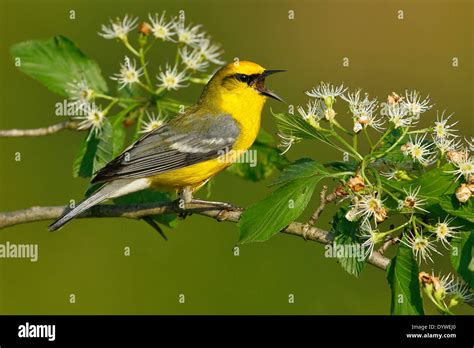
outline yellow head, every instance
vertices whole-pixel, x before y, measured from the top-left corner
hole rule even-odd
[[[280,97],[273,92],[267,89],[265,85],[265,78],[274,73],[284,71],[282,70],[267,70],[255,63],[247,61],[241,61],[226,65],[216,72],[203,91],[201,98],[200,103],[209,106],[225,107],[230,109],[234,107],[243,108],[247,107],[254,108],[263,107],[266,97],[270,97],[282,101]]]

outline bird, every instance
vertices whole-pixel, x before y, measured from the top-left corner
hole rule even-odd
[[[255,140],[260,129],[262,110],[267,99],[272,98],[282,102],[282,98],[265,86],[265,80],[269,76],[286,70],[268,70],[256,63],[248,61],[235,61],[222,67],[216,72],[205,86],[197,103],[174,117],[167,123],[145,134],[94,174],[90,184],[101,184],[100,188],[73,208],[66,211],[48,227],[51,232],[57,230],[74,218],[93,206],[106,200],[116,198],[130,193],[147,189],[178,192],[183,202],[188,203],[193,200],[193,194],[211,178],[231,165],[241,153],[249,149]]]

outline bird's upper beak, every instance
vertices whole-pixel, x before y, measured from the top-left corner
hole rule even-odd
[[[265,70],[264,72],[256,77],[255,84],[255,88],[260,94],[273,98],[282,102],[284,102],[284,100],[275,93],[272,91],[266,88],[265,83],[265,78],[270,75],[280,72],[284,72],[287,70]]]

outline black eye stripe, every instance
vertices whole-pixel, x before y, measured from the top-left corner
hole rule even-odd
[[[237,74],[233,75],[235,79],[236,79],[241,82],[243,82],[249,84],[253,82],[258,76],[261,76],[258,74],[247,75],[245,74]]]

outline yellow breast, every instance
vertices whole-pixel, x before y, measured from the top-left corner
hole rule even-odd
[[[229,93],[211,98],[207,98],[200,106],[203,113],[220,114],[224,113],[232,115],[238,123],[240,127],[240,133],[232,149],[234,154],[239,154],[247,150],[254,142],[260,129],[261,113],[266,99],[255,91],[246,89],[248,90],[236,91],[231,94]],[[179,189],[187,186],[197,189],[201,187],[207,180],[232,164],[238,156],[222,156],[216,159],[210,160],[183,168],[157,175],[151,178],[152,187],[162,190],[165,189]]]

